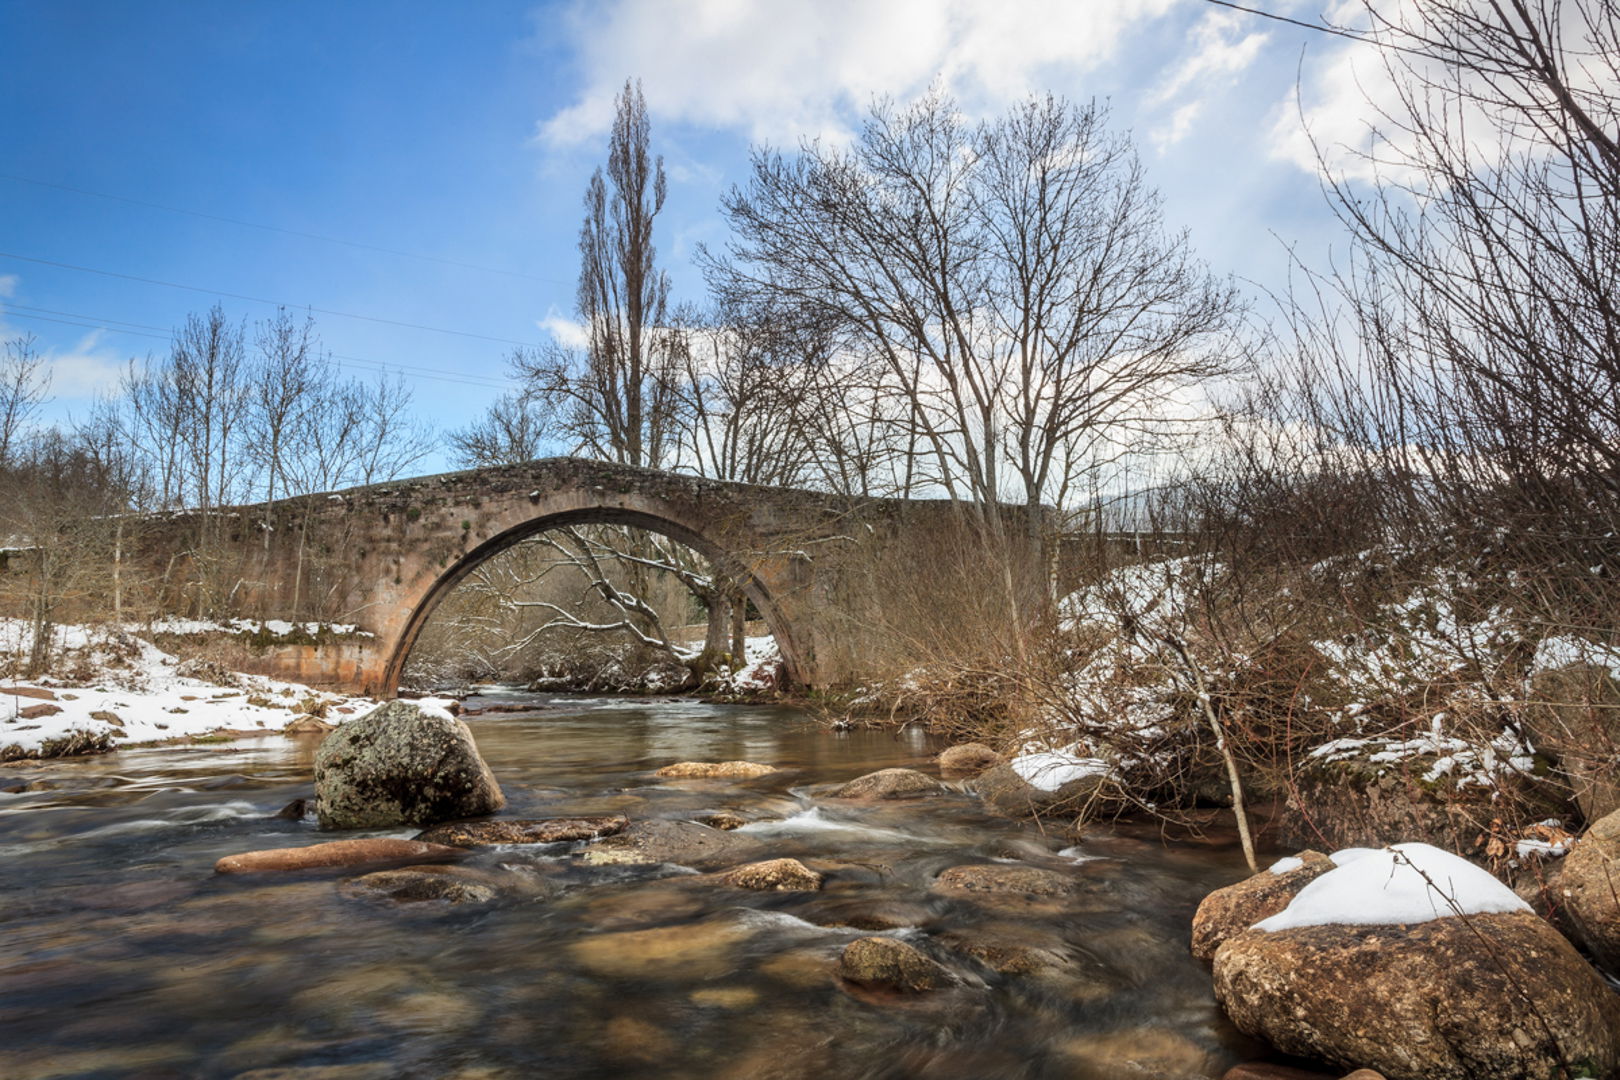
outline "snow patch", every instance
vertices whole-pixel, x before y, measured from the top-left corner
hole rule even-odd
[[[1014,758],[1008,763],[1019,776],[1034,787],[1047,792],[1055,792],[1067,784],[1086,777],[1104,775],[1111,771],[1111,765],[1102,759],[1079,755],[1077,745],[1055,750],[1027,752]]]
[[[1254,924],[1254,928],[1268,932],[1322,925],[1409,925],[1457,915],[1532,911],[1528,904],[1489,872],[1458,856],[1423,843],[1402,843],[1377,851],[1362,852],[1340,865],[1305,886],[1282,912]]]

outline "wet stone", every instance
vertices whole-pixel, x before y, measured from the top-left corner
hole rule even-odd
[[[1073,894],[1077,889],[1073,879],[1058,872],[1034,867],[1011,865],[961,865],[944,870],[935,880],[933,887],[937,892],[995,894],[1028,897],[1061,897]]]
[[[775,767],[747,761],[729,761],[725,762],[681,762],[662,767],[656,771],[655,776],[670,779],[754,779],[776,772]]]
[[[432,827],[415,837],[416,841],[469,848],[498,845],[543,844],[589,840],[620,833],[630,825],[629,819],[621,814],[594,817],[517,820],[497,819],[450,823]]]
[[[822,887],[823,876],[811,870],[794,858],[782,858],[741,866],[727,873],[721,878],[724,883],[733,887],[759,891],[817,891]]]
[[[845,783],[834,794],[834,798],[863,799],[892,799],[918,797],[943,793],[946,789],[938,780],[916,770],[901,768],[890,768],[867,774]]]
[[[427,865],[375,872],[341,882],[340,893],[351,898],[372,898],[387,899],[399,903],[444,902],[452,905],[489,903],[497,899],[499,892],[490,875],[461,867],[438,865]]]
[[[838,963],[838,974],[846,980],[865,986],[911,993],[940,989],[953,985],[956,981],[949,971],[911,945],[893,938],[881,937],[868,937],[851,942],[844,950]]]

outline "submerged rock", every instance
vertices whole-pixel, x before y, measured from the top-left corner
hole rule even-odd
[[[981,743],[967,743],[949,747],[938,755],[937,762],[942,770],[955,773],[976,775],[1002,762],[1001,755],[989,747]]]
[[[723,883],[734,887],[760,891],[819,891],[823,882],[823,876],[811,870],[795,858],[781,858],[742,866],[726,873],[722,878]]]
[[[454,905],[469,903],[489,903],[497,898],[499,891],[491,875],[464,867],[437,865],[427,865],[380,871],[349,879],[340,884],[340,891],[350,898],[384,898],[400,903],[439,901]]]
[[[414,838],[419,841],[468,848],[499,845],[541,844],[589,840],[619,833],[629,826],[629,819],[622,815],[592,817],[521,820],[485,820],[442,824],[426,830]]]
[[[1291,1054],[1329,1061],[1347,1068],[1372,1067],[1392,1080],[1512,1080],[1563,1075],[1565,1063],[1587,1068],[1591,1076],[1609,1076],[1620,1064],[1620,1000],[1562,936],[1528,911],[1442,917],[1410,925],[1310,925],[1274,931],[1252,929],[1227,940],[1214,955],[1215,995],[1238,1028]]]
[[[654,775],[662,778],[681,779],[753,779],[776,772],[776,767],[745,761],[729,761],[725,762],[679,762],[658,769]]]
[[[1034,867],[1001,864],[953,866],[939,874],[932,885],[935,891],[951,893],[981,893],[1036,897],[1068,896],[1077,890],[1075,882],[1071,877],[1055,871]]]
[[[598,934],[578,940],[568,947],[574,961],[594,975],[612,978],[644,978],[690,980],[713,979],[729,972],[735,968],[734,947],[754,935],[754,928],[736,921],[712,921],[648,929]]]
[[[710,828],[694,822],[654,819],[634,823],[624,830],[591,845],[580,853],[581,860],[591,864],[643,864],[672,863],[700,869],[718,869],[756,858],[763,850],[762,845],[750,838]]]
[[[957,982],[948,970],[907,943],[888,937],[867,937],[852,942],[843,950],[838,967],[838,975],[860,985],[911,993],[942,989]]]
[[[351,866],[377,862],[461,857],[465,852],[458,848],[403,839],[372,838],[336,841],[304,846],[253,851],[221,858],[215,864],[216,873],[240,873],[301,870],[318,868]]]
[[[901,768],[889,768],[858,777],[842,785],[833,795],[837,798],[856,798],[891,799],[938,794],[947,790],[938,780],[916,770]]]
[[[749,823],[748,819],[729,811],[720,811],[705,816],[699,819],[700,823],[721,831],[730,831],[741,827]]]
[[[1563,913],[1576,938],[1591,952],[1601,966],[1613,973],[1620,974],[1620,810],[1595,822],[1564,858],[1558,877],[1557,891],[1563,901]]]
[[[1199,959],[1211,960],[1220,945],[1227,939],[1247,930],[1257,922],[1282,911],[1307,884],[1334,868],[1334,862],[1321,852],[1306,850],[1250,877],[1209,894],[1200,905],[1194,917],[1192,928],[1192,954]]]
[[[480,756],[467,725],[443,712],[406,701],[392,701],[341,727],[321,744],[314,759],[318,818],[323,829],[380,828],[401,825],[425,826],[447,820],[479,816],[499,810],[506,802],[492,773]]]

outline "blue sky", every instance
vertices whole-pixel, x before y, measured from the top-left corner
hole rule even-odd
[[[845,138],[875,93],[907,98],[939,80],[978,115],[1034,90],[1110,101],[1117,126],[1132,131],[1173,224],[1187,227],[1211,267],[1276,287],[1286,272],[1286,245],[1318,265],[1341,239],[1300,141],[1295,86],[1301,85],[1313,129],[1330,144],[1360,132],[1363,46],[1191,0],[819,0],[602,0],[596,3],[260,2],[220,3],[0,0],[0,336],[32,332],[53,366],[53,416],[72,416],[132,358],[164,351],[168,328],[218,299],[235,318],[262,319],[274,308],[217,291],[387,320],[316,315],[326,345],[359,373],[385,365],[409,376],[421,417],[442,429],[467,423],[501,391],[509,342],[539,342],[571,314],[582,189],[604,152],[612,94],[628,75],[641,77],[671,184],[657,242],[680,299],[702,300],[702,281],[690,262],[695,244],[725,240],[715,207],[724,188],[743,179],[751,143]],[[1325,13],[1305,0],[1256,0],[1258,6],[1310,20]]]

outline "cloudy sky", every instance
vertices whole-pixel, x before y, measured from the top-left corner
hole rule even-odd
[[[1187,228],[1211,267],[1272,288],[1283,281],[1289,248],[1318,265],[1343,241],[1321,193],[1295,90],[1311,128],[1326,147],[1362,137],[1362,92],[1377,65],[1365,46],[1195,0],[612,0],[554,3],[292,2],[0,0],[0,336],[31,332],[52,362],[55,415],[73,416],[133,358],[164,350],[172,326],[218,300],[235,318],[263,319],[277,302],[314,309],[326,346],[353,371],[399,370],[412,382],[422,416],[445,428],[467,422],[500,391],[511,345],[542,341],[571,315],[582,190],[604,152],[613,94],[628,76],[641,78],[671,186],[657,242],[680,299],[702,299],[702,281],[690,262],[695,245],[725,241],[716,201],[744,176],[750,145],[847,138],[875,94],[906,98],[940,82],[973,114],[988,114],[1033,91],[1107,100],[1117,127],[1132,132],[1174,225]],[[1314,0],[1252,0],[1254,6],[1309,22],[1339,14]]]

